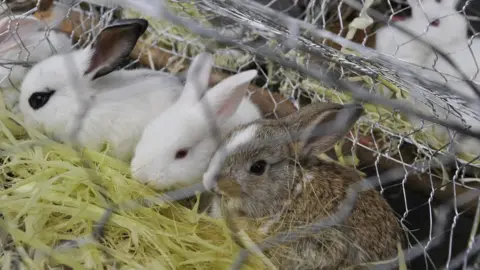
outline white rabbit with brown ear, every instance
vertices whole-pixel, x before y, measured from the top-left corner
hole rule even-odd
[[[256,70],[245,71],[225,79],[207,91],[213,60],[211,54],[202,53],[195,57],[187,73],[186,84],[181,96],[176,103],[161,114],[146,127],[137,146],[131,164],[133,178],[156,189],[167,189],[202,181],[201,177],[208,164],[210,158],[219,143],[215,135],[213,125],[217,126],[221,136],[237,126],[257,119],[261,117],[260,111],[246,96],[249,83],[257,74]]]
[[[19,87],[28,70],[28,68],[18,64],[8,64],[8,61],[21,62],[23,61],[36,62],[40,61],[56,53],[62,53],[71,49],[72,45],[70,39],[66,34],[58,32],[54,29],[47,31],[47,27],[45,23],[32,16],[23,16],[18,15],[5,17],[0,20],[0,58],[2,62],[6,62],[7,64],[0,66],[0,87],[2,91],[7,108],[13,110],[18,102],[19,92],[17,89],[8,89]]]
[[[110,155],[125,161],[130,159],[145,126],[175,101],[181,93],[183,85],[178,78],[167,73],[145,70],[115,70],[122,59],[130,55],[138,39],[148,27],[148,21],[141,19],[126,19],[115,22],[101,31],[94,43],[83,49],[64,54],[57,54],[35,65],[27,74],[21,86],[20,107],[26,124],[40,129],[55,139],[68,143],[77,143],[81,146],[99,151],[108,142]],[[88,108],[84,115],[84,107]],[[75,137],[77,141],[70,141]]]
[[[261,119],[236,128],[228,134],[213,157],[203,179],[204,187],[214,193],[213,205],[209,211],[213,217],[227,217],[236,230],[245,230],[256,242],[281,232],[295,231],[297,227],[305,226],[327,219],[336,214],[347,196],[348,188],[362,180],[360,175],[351,168],[321,160],[318,156],[332,148],[351,128],[364,112],[362,106],[354,104],[344,105],[329,103],[315,103],[302,108],[297,112],[279,120]],[[397,243],[402,241],[401,228],[392,209],[375,189],[360,191],[352,209],[345,221],[323,229],[314,234],[306,234],[297,241],[278,247],[274,246],[266,251],[266,255],[280,269],[343,269],[364,263],[381,261],[395,258],[397,254]],[[337,123],[338,129],[333,129],[334,121],[342,121]]]
[[[480,38],[475,38],[469,39],[467,35],[468,29],[468,20],[461,11],[457,11],[456,7],[459,1],[457,0],[443,0],[439,3],[433,4],[425,7],[425,13],[431,17],[436,17],[437,25],[436,30],[427,32],[426,36],[428,40],[448,56],[469,79],[480,83],[480,79],[478,63],[480,60]],[[470,98],[477,98],[474,92],[463,80],[457,69],[453,67],[444,59],[433,52],[429,54],[424,66],[430,70],[425,71],[424,75],[430,79],[449,86],[454,91]]]
[[[421,5],[418,1],[412,10],[418,13],[422,12],[432,22],[425,34],[425,39],[446,54],[457,66],[469,78],[476,82],[478,88],[480,80],[479,70],[477,63],[480,59],[480,39],[474,38],[470,41],[467,36],[468,26],[468,20],[461,11],[457,11],[458,0],[443,0],[439,1],[431,0],[422,0]],[[461,77],[460,73],[444,59],[430,50],[423,65],[426,69],[423,70],[421,74],[425,77],[440,84],[450,86],[453,95],[459,94],[464,97],[470,98],[474,103],[466,106],[473,110],[478,112],[480,108],[480,100],[474,92]],[[464,112],[454,113],[450,110],[431,104],[442,120],[452,121],[462,124],[462,118],[472,130],[480,131],[480,120],[471,112]],[[457,136],[455,145],[460,152],[476,155],[479,153],[480,145],[480,141],[473,138],[461,136]],[[435,126],[435,135],[448,141],[449,137],[446,129],[440,126]],[[458,110],[460,104],[464,102],[454,97],[450,97],[447,102],[454,108]],[[446,105],[444,101],[434,98],[436,103]],[[419,127],[420,125],[419,120],[414,120]]]
[[[413,36],[406,34],[390,25],[387,25],[379,29],[376,33],[376,42],[375,49],[382,53],[419,66],[422,66],[430,52],[429,47],[422,44],[419,40],[424,38],[425,31],[430,24],[429,19],[422,12],[422,10],[419,6],[417,0],[407,0],[412,9],[412,16],[396,22],[398,26],[407,29],[415,35]],[[436,1],[434,0],[424,0],[427,1]]]

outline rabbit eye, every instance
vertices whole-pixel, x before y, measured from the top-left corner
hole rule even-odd
[[[265,171],[267,163],[263,160],[259,160],[252,164],[250,168],[250,172],[257,175],[262,175]]]
[[[55,92],[55,90],[47,90],[49,91],[41,92],[36,92],[31,95],[28,100],[30,106],[35,110],[36,110],[42,107],[48,102],[50,98]]]
[[[182,149],[178,151],[177,150],[175,157],[175,159],[182,159],[187,156],[188,152],[188,150],[186,149]]]
[[[438,27],[440,23],[440,20],[438,19],[435,20],[430,23],[432,26]]]

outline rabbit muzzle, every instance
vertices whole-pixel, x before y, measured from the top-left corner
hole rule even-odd
[[[237,198],[241,196],[242,190],[241,186],[234,180],[226,177],[219,177],[216,185],[214,188],[214,192],[215,192],[224,196],[230,197]]]

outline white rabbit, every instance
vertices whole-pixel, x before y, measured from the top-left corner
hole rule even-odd
[[[406,0],[412,8],[412,16],[401,21],[397,21],[397,25],[411,31],[415,36],[411,36],[400,31],[392,26],[387,25],[379,29],[376,33],[376,42],[375,49],[382,53],[416,65],[422,65],[425,61],[429,48],[418,41],[422,36],[429,23],[429,21],[423,13],[422,15],[422,10],[417,8],[416,0]]]
[[[7,108],[16,112],[19,95],[19,91],[14,88],[18,87],[28,71],[28,68],[18,64],[8,64],[8,61],[18,62],[25,61],[38,62],[56,53],[62,53],[70,50],[72,46],[70,38],[65,34],[52,29],[48,32],[45,23],[32,16],[17,16],[4,17],[0,22],[0,50],[1,60],[9,65],[0,66],[0,87],[2,91]]]
[[[412,17],[398,23],[416,34],[416,37],[412,37],[388,26],[381,29],[377,34],[377,49],[384,54],[388,54],[417,65],[422,68],[414,68],[415,72],[433,81],[445,83],[441,75],[436,71],[431,70],[436,60],[436,55],[431,47],[421,44],[419,40],[423,40],[449,54],[457,65],[462,66],[469,76],[473,76],[473,69],[474,61],[467,45],[467,19],[455,8],[459,0],[408,0],[412,13]],[[408,98],[415,107],[426,113],[431,114],[434,109],[437,116],[440,120],[459,122],[462,116],[467,122],[477,122],[469,115],[459,114],[446,106],[446,102],[438,98],[437,94],[424,95],[420,92],[412,90]],[[450,137],[446,128],[427,122],[415,117],[410,117],[410,120],[415,127],[431,131],[439,139],[448,141]],[[436,70],[446,73],[447,80],[452,80],[453,76],[460,77],[447,62],[439,57],[435,65]],[[469,143],[455,141],[456,146],[463,152],[478,149],[480,145],[474,146],[475,139],[469,139]],[[456,85],[450,81],[449,85],[465,95],[472,96],[472,92],[459,86],[457,80]],[[460,102],[456,97],[450,97],[447,102],[457,108]],[[431,136],[427,136],[430,145],[438,144],[436,139]],[[471,49],[476,50],[474,44]],[[466,52],[470,53],[469,59]]]
[[[423,11],[418,4],[412,8],[418,12],[422,12],[435,23],[435,27],[430,27],[425,36],[426,40],[444,52],[457,66],[461,70],[472,80],[479,80],[478,69],[476,61],[480,61],[480,39],[473,38],[471,46],[467,37],[468,23],[467,19],[460,11],[455,10],[459,0],[443,0],[439,2],[432,0],[422,0]],[[431,80],[440,84],[447,85],[454,91],[452,94],[459,94],[474,101],[478,100],[472,89],[463,81],[459,72],[444,59],[430,50],[424,63],[423,66],[427,68],[422,71],[422,75]],[[455,114],[448,114],[447,110],[436,106],[435,109],[440,115],[440,119],[461,123],[461,118],[475,130],[480,131],[480,121],[478,121],[472,112],[465,111]],[[480,141],[469,137],[460,136],[456,144],[460,152],[474,154],[476,155],[480,153]],[[437,126],[435,132],[438,137],[442,137],[448,139],[447,129]],[[457,98],[453,97],[447,100],[454,108],[458,109],[463,102]],[[480,100],[477,105],[473,104],[466,105],[474,111],[480,112]]]
[[[139,38],[148,27],[148,21],[141,19],[128,19],[118,21],[103,29],[92,46],[65,54],[52,56],[36,65],[29,71],[21,86],[20,108],[26,124],[41,129],[54,138],[63,142],[72,143],[71,138],[75,134],[78,145],[99,151],[104,143],[108,141],[110,148],[110,155],[125,161],[130,159],[144,127],[177,99],[184,86],[178,78],[167,73],[144,70],[129,70],[113,71],[122,59],[130,54]],[[85,115],[81,115],[85,101],[90,101],[90,106]],[[83,120],[78,131],[80,116]]]
[[[381,52],[423,67],[427,59],[433,51],[430,46],[422,44],[419,40],[422,40],[432,44],[438,44],[447,40],[456,40],[465,37],[467,31],[456,27],[463,27],[464,19],[455,9],[456,0],[444,0],[440,1],[434,0],[406,0],[411,8],[411,17],[397,23],[399,26],[411,31],[415,36],[413,37],[400,31],[392,26],[385,26],[378,30],[376,34],[376,50]]]
[[[208,82],[213,62],[211,55],[207,53],[200,53],[193,61],[187,73],[187,78],[185,88],[177,102],[160,115],[146,127],[142,136],[136,148],[131,164],[132,175],[135,179],[156,189],[167,189],[200,181],[203,173],[207,167],[210,159],[217,148],[218,142],[212,130],[212,124],[217,126],[222,136],[235,127],[261,118],[261,114],[258,108],[245,96],[250,82],[257,74],[257,70],[250,70],[226,78],[208,91]]]
[[[425,12],[429,17],[438,16],[438,25],[436,31],[431,31],[427,32],[426,36],[429,41],[440,49],[451,58],[456,65],[464,72],[467,77],[475,81],[480,80],[479,70],[476,61],[480,61],[480,39],[473,37],[471,45],[467,36],[468,24],[468,19],[459,11],[455,10],[458,0],[444,0],[440,3],[432,4],[429,8],[425,8]],[[438,56],[432,51],[425,62],[424,66],[430,69],[425,71],[424,75],[430,79],[449,86],[455,91],[463,95],[470,97],[477,97],[472,90],[462,79],[460,73],[438,54]],[[443,11],[438,15],[439,9]]]

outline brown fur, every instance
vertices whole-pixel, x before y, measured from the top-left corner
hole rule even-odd
[[[280,120],[260,120],[237,129],[230,134],[225,143],[236,134],[250,125],[258,125],[258,129],[252,142],[245,144],[229,155],[224,164],[217,183],[216,193],[224,195],[225,207],[228,215],[237,227],[251,232],[252,223],[257,229],[255,239],[266,236],[259,231],[261,226],[271,223],[266,235],[293,230],[297,226],[307,225],[335,214],[346,195],[348,188],[354,183],[362,179],[353,169],[319,160],[317,155],[330,149],[345,134],[338,134],[326,136],[313,136],[307,132],[303,139],[281,144],[263,145],[255,141],[291,134],[302,129],[332,120],[343,107],[337,104],[316,103],[305,107],[298,112]],[[379,193],[372,189],[360,193],[349,217],[344,223],[324,229],[317,235],[307,235],[299,241],[292,243],[285,247],[275,247],[266,252],[280,269],[340,269],[364,263],[395,258],[397,251],[397,243],[401,238],[401,229],[392,210]],[[250,172],[249,167],[258,160],[264,160],[269,164],[262,175],[257,175]],[[349,129],[362,113],[357,110],[354,117],[344,124]],[[250,220],[250,225],[246,225],[246,220]],[[281,217],[274,222],[276,215]]]

